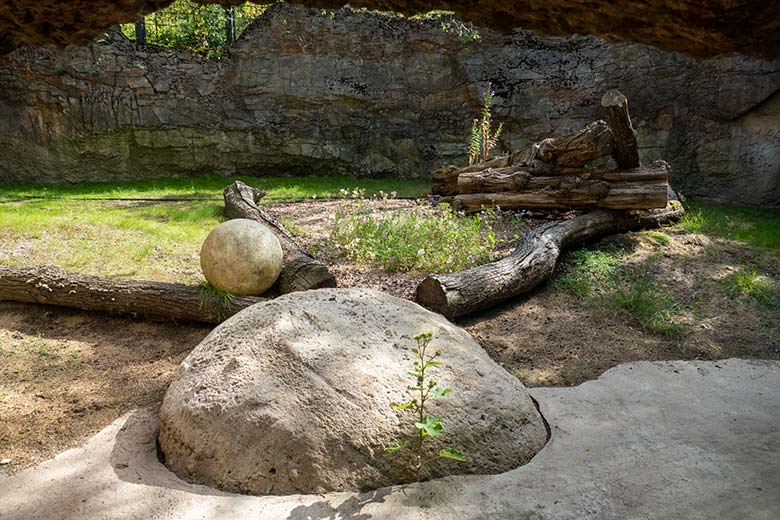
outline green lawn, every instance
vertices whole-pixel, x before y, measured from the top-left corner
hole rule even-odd
[[[314,197],[321,198],[340,198],[339,190],[358,188],[365,190],[367,196],[383,191],[388,192],[396,191],[398,198],[409,198],[420,197],[430,190],[430,180],[360,179],[345,177],[310,177],[298,178],[276,177],[239,177],[228,179],[214,174],[192,178],[181,178],[105,183],[81,183],[77,185],[0,185],[0,202],[22,198],[82,199],[97,198],[212,198],[221,200],[223,190],[232,181],[241,180],[268,193],[265,200],[271,202],[283,202],[301,200]]]
[[[0,186],[0,265],[14,266],[52,264],[65,269],[89,274],[192,283],[200,283],[199,248],[207,233],[222,220],[222,189],[233,180],[210,176],[190,179],[173,179],[119,183],[92,183],[73,186]],[[429,181],[336,178],[242,178],[246,183],[269,192],[263,202],[276,202],[339,196],[339,190],[359,188],[369,196],[382,190],[386,192],[397,191],[399,197],[421,196],[429,186]],[[89,200],[97,198],[171,199],[164,202],[144,201]],[[201,198],[205,200],[175,200],[183,198]]]
[[[771,248],[775,249],[780,248],[780,209],[775,209],[748,207],[726,204],[706,204],[695,201],[690,201],[685,204],[688,212],[682,219],[678,225],[684,231],[704,234],[732,240],[751,246]]]

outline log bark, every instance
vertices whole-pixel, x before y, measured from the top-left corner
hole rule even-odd
[[[443,168],[434,173],[432,180],[432,194],[450,196],[460,194],[459,176],[480,172],[490,169],[502,169],[510,167],[514,170],[525,170],[540,174],[554,175],[563,174],[569,168],[581,169],[586,164],[594,159],[607,156],[613,153],[613,141],[610,129],[604,121],[595,121],[579,132],[556,138],[549,138],[513,153],[461,168]]]
[[[283,224],[257,205],[257,201],[266,194],[256,189],[251,187],[240,181],[235,181],[224,190],[225,214],[229,219],[242,218],[255,220],[267,225],[280,241],[284,254],[283,264],[281,273],[275,285],[275,289],[281,294],[312,289],[328,287],[337,287],[335,278],[325,265],[306,252],[297,241],[293,234],[288,231]]]
[[[571,166],[576,167],[582,167],[592,160],[610,155],[613,151],[613,137],[609,127],[604,121],[599,120],[589,124],[580,132],[557,138],[548,138],[533,146],[534,151],[526,157],[525,161],[532,159],[539,159],[544,162],[561,167]],[[517,156],[511,163],[516,164],[523,156]]]
[[[435,171],[432,177],[432,182],[431,195],[450,196],[458,194],[458,176],[462,173],[480,171],[489,168],[496,168],[508,166],[510,159],[510,155],[505,155],[484,162],[471,165],[461,168],[457,168],[452,166],[441,168]]]
[[[458,185],[468,191],[482,189],[490,193],[466,193],[455,196],[452,203],[454,210],[470,213],[497,206],[506,209],[533,208],[570,208],[594,206],[610,209],[637,209],[662,208],[666,206],[668,189],[668,165],[663,161],[657,161],[646,168],[606,172],[592,171],[580,174],[549,177],[536,177],[524,170],[507,171],[497,170],[462,175]]]
[[[574,167],[558,169],[549,173],[530,167],[489,168],[484,170],[468,173],[461,173],[458,178],[458,187],[460,194],[487,193],[518,192],[529,190],[539,190],[548,187],[559,190],[561,185],[576,177],[585,183],[592,183],[604,181],[609,183],[610,188],[615,187],[620,183],[628,184],[648,182],[667,183],[670,170],[665,162],[658,161],[647,167],[624,170],[605,171]]]
[[[601,105],[606,110],[608,124],[613,136],[615,144],[613,155],[619,168],[624,169],[638,168],[640,164],[636,132],[632,125],[628,109],[628,102],[626,96],[616,90],[610,90],[602,96]]]
[[[600,209],[571,219],[552,222],[533,229],[523,237],[512,254],[503,259],[455,274],[436,274],[428,276],[417,286],[416,297],[418,303],[449,318],[460,317],[495,305],[530,290],[550,277],[562,251],[574,245],[606,235],[644,228],[653,228],[679,218],[684,211],[679,201],[672,201],[665,208],[622,212]]]
[[[52,266],[29,268],[0,267],[0,300],[53,305],[88,311],[100,311],[115,314],[137,316],[165,321],[191,321],[216,324],[223,321],[244,308],[267,299],[258,297],[234,297],[222,302],[199,287],[178,284],[147,281],[112,279],[67,272]]]

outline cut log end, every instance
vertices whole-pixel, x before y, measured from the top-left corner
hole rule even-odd
[[[416,301],[426,308],[443,315],[448,318],[453,317],[449,306],[447,296],[441,283],[436,277],[436,275],[432,275],[425,278],[416,288]]]

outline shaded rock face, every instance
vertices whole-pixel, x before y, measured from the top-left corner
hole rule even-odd
[[[135,46],[114,31],[87,47],[20,49],[0,60],[0,177],[5,182],[107,180],[180,175],[210,171],[226,175],[337,175],[423,177],[441,165],[464,163],[470,121],[479,114],[480,97],[490,80],[495,91],[495,120],[505,122],[504,147],[518,148],[545,137],[571,132],[602,116],[598,103],[604,91],[616,87],[628,96],[644,163],[663,158],[673,166],[672,185],[687,195],[738,202],[776,205],[780,203],[780,172],[776,151],[780,137],[779,109],[780,63],[735,56],[699,60],[641,45],[611,44],[594,37],[544,38],[521,30],[505,35],[480,28],[481,40],[464,45],[436,20],[413,20],[345,10],[329,12],[277,4],[251,26],[233,47],[228,62],[205,62],[187,51]]]
[[[762,57],[776,58],[780,47],[780,4],[772,1],[740,0],[657,0],[641,2],[626,0],[592,0],[585,2],[566,0],[484,0],[478,3],[453,0],[350,0],[351,6],[413,14],[438,9],[453,11],[462,18],[483,26],[506,31],[516,27],[522,27],[556,35],[579,34],[601,35],[613,41],[631,41],[698,56],[712,56],[717,54],[735,52]],[[171,0],[38,0],[5,0],[0,6],[0,54],[23,44],[40,45],[50,43],[84,43],[112,24],[136,21],[139,15],[167,6]],[[343,0],[298,0],[297,3],[313,7],[337,8],[346,4]],[[198,3],[240,4],[245,0],[194,0]]]
[[[227,490],[255,494],[317,493],[340,490],[362,490],[415,480],[414,473],[404,451],[389,459],[383,450],[414,430],[411,413],[391,411],[388,404],[407,400],[415,334],[426,330],[434,333],[431,349],[441,349],[443,365],[432,369],[430,376],[454,391],[430,403],[429,414],[442,418],[445,434],[430,440],[426,457],[447,445],[467,452],[467,463],[435,458],[423,471],[423,479],[461,473],[501,473],[525,463],[546,444],[547,429],[523,385],[488,357],[471,336],[442,317],[411,302],[369,289],[322,289],[291,294],[246,309],[215,329],[183,362],[167,392],[160,413],[160,442],[168,467],[186,479]]]

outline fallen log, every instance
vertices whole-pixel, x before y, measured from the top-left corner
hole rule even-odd
[[[418,303],[449,318],[455,318],[488,308],[508,299],[528,291],[550,277],[562,251],[574,245],[606,235],[644,228],[652,228],[677,219],[685,212],[679,201],[671,201],[665,208],[624,212],[599,209],[571,219],[551,222],[533,229],[522,238],[513,253],[503,259],[455,274],[433,274],[424,279],[416,288],[416,299]]]
[[[630,184],[648,182],[664,183],[668,181],[669,169],[668,164],[662,161],[656,161],[651,166],[626,170],[605,171],[571,167],[556,170],[557,175],[548,175],[540,174],[532,168],[524,167],[489,168],[484,170],[460,174],[458,180],[458,187],[460,194],[517,192],[528,190],[537,191],[548,187],[559,190],[561,186],[579,179],[585,183],[594,183],[607,181],[610,188],[617,187],[620,182]]]
[[[639,167],[640,165],[636,132],[632,125],[628,110],[628,101],[625,95],[616,90],[610,90],[602,96],[601,104],[607,114],[607,121],[615,142],[613,155],[619,168],[628,169]]]
[[[668,189],[668,165],[662,161],[657,161],[648,167],[632,170],[584,173],[580,175],[570,175],[547,177],[535,177],[522,170],[507,172],[496,170],[462,175],[458,185],[469,191],[483,189],[490,192],[461,194],[454,197],[452,203],[453,210],[471,213],[498,206],[504,209],[535,208],[572,208],[593,206],[611,209],[637,209],[662,208],[666,206]]]
[[[88,311],[101,311],[114,314],[137,316],[159,320],[190,321],[218,324],[244,308],[267,299],[259,297],[217,296],[201,287],[150,281],[126,280],[85,275],[68,272],[52,266],[28,268],[0,267],[0,300],[53,305]]]
[[[463,173],[478,171],[488,168],[497,168],[509,166],[510,155],[504,155],[490,160],[460,168],[451,165],[446,167],[443,167],[435,171],[432,177],[432,183],[431,194],[435,195],[446,196],[456,195],[458,192],[458,176]]]
[[[337,287],[335,278],[325,265],[304,250],[297,241],[292,233],[287,230],[283,224],[258,206],[257,201],[266,194],[240,181],[236,181],[225,188],[223,195],[225,206],[225,214],[229,219],[242,218],[256,220],[266,225],[275,233],[281,244],[284,254],[282,270],[274,288],[281,294],[312,289],[331,287]]]

